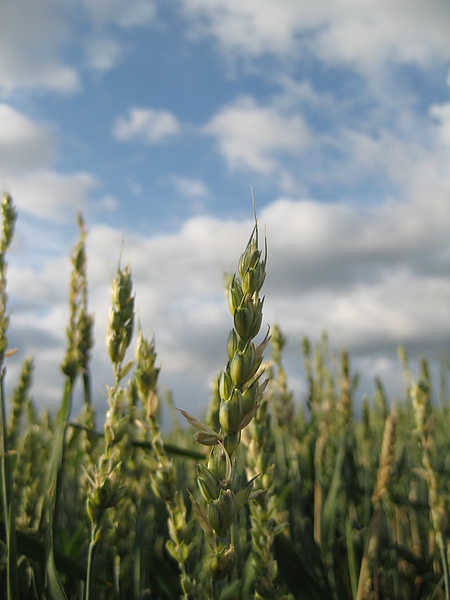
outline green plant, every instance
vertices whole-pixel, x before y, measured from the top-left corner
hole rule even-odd
[[[262,364],[263,352],[269,341],[268,334],[257,347],[253,341],[261,329],[263,301],[258,297],[266,276],[267,249],[263,259],[258,243],[258,229],[256,224],[238,265],[238,273],[232,276],[228,285],[228,302],[234,325],[229,334],[227,342],[228,363],[218,379],[219,401],[218,417],[220,429],[217,433],[186,412],[181,412],[198,431],[195,439],[200,443],[212,447],[207,467],[199,464],[197,481],[206,505],[206,510],[191,496],[195,512],[204,531],[212,552],[209,568],[211,576],[211,596],[219,599],[226,579],[232,576],[237,560],[233,526],[240,511],[252,496],[253,484],[258,474],[245,481],[243,472],[238,470],[236,455],[241,439],[241,432],[250,424],[258,409],[268,380],[261,384],[259,380],[265,369]]]

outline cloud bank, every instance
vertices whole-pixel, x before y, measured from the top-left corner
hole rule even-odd
[[[290,367],[294,384],[301,380],[300,340],[305,334],[315,341],[325,329],[334,347],[346,346],[358,366],[363,366],[371,375],[390,376],[385,363],[386,347],[394,354],[399,344],[435,357],[450,346],[450,283],[445,265],[450,255],[449,231],[450,214],[445,203],[436,203],[432,214],[427,214],[427,207],[408,202],[391,202],[364,213],[357,207],[342,203],[320,204],[311,200],[278,199],[262,210],[259,216],[260,228],[267,228],[268,256],[264,323],[278,323],[291,340],[286,358]],[[232,323],[223,289],[223,273],[234,271],[252,228],[251,218],[244,222],[222,221],[212,218],[196,217],[189,219],[177,233],[149,238],[134,234],[126,236],[122,260],[131,265],[139,319],[144,330],[155,334],[164,385],[174,389],[177,404],[183,407],[207,406],[210,382],[226,360],[226,338]],[[9,284],[11,320],[11,342],[20,348],[18,358],[36,351],[39,371],[36,377],[36,392],[56,401],[58,392],[47,385],[64,353],[64,329],[68,314],[66,291],[69,280],[69,265],[61,259],[48,261],[44,269],[38,272],[16,265],[14,249],[10,259]],[[122,238],[120,231],[100,225],[92,225],[88,238],[90,309],[95,313],[96,331],[94,386],[98,397],[111,375],[104,343],[110,298],[110,285],[119,257]],[[417,223],[423,219],[433,231],[433,235],[418,235]],[[301,400],[301,390],[297,388],[297,397]]]

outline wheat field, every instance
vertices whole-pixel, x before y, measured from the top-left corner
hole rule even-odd
[[[17,214],[11,195],[2,195],[2,231],[0,243],[0,311],[2,510],[0,521],[0,600],[36,599],[182,599],[427,600],[450,599],[448,528],[450,456],[450,412],[444,385],[448,366],[444,364],[439,404],[432,403],[432,385],[426,358],[413,356],[420,375],[413,377],[405,350],[398,349],[404,376],[402,400],[390,403],[379,380],[374,393],[364,395],[360,418],[355,418],[354,397],[358,378],[344,349],[336,356],[329,350],[326,335],[317,341],[300,340],[303,360],[298,367],[307,383],[307,397],[295,402],[283,365],[284,334],[275,323],[267,332],[262,327],[267,242],[259,238],[257,221],[233,273],[226,278],[224,303],[230,308],[230,334],[216,343],[226,349],[228,360],[214,382],[207,414],[182,413],[183,426],[174,418],[171,431],[160,430],[161,407],[178,414],[170,395],[159,394],[157,347],[136,322],[131,267],[119,264],[112,284],[110,314],[95,316],[108,322],[107,344],[112,374],[107,391],[108,409],[106,415],[97,414],[91,391],[91,366],[94,316],[88,311],[86,229],[80,216],[80,240],[70,253],[72,272],[68,301],[70,309],[66,351],[60,362],[65,381],[58,414],[37,410],[32,394],[34,358],[26,358],[11,397],[5,398],[6,363],[12,351],[8,345],[7,252],[13,240]],[[74,387],[83,389],[84,405],[77,417],[71,415]],[[133,339],[137,340],[134,356],[129,355]]]

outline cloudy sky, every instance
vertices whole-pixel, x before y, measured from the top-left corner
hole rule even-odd
[[[69,253],[77,238],[76,214],[82,210],[88,229],[90,308],[95,314],[94,391],[101,405],[104,385],[113,382],[104,342],[110,299],[110,283],[124,242],[122,261],[131,265],[140,319],[145,332],[155,334],[163,389],[172,388],[177,406],[195,411],[207,405],[211,378],[225,363],[225,341],[232,322],[223,293],[223,272],[234,270],[252,228],[252,186],[261,229],[266,230],[269,251],[265,292],[265,322],[278,323],[289,339],[285,360],[297,400],[302,400],[301,336],[316,340],[326,329],[332,348],[348,347],[354,368],[363,375],[359,392],[370,391],[374,376],[381,376],[393,397],[401,391],[401,374],[396,356],[397,345],[405,345],[414,361],[422,353],[436,365],[439,355],[450,350],[450,6],[446,0],[322,0],[316,3],[305,0],[84,0],[3,0],[0,10],[0,184],[11,193],[20,212],[14,245],[9,255],[10,342],[20,350],[8,364],[11,386],[23,358],[33,352],[36,362],[34,394],[41,405],[57,406],[62,389],[58,366],[63,357],[68,313]]]

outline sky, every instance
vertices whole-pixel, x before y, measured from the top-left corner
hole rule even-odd
[[[332,351],[347,348],[353,370],[360,373],[359,395],[372,392],[375,376],[383,379],[390,401],[402,394],[403,384],[396,348],[405,345],[414,366],[420,354],[430,361],[437,389],[438,362],[450,349],[450,6],[446,0],[320,0],[153,0],[1,0],[0,11],[0,186],[12,195],[19,212],[14,243],[8,255],[10,345],[19,349],[7,362],[7,386],[13,387],[25,356],[35,355],[34,397],[40,406],[58,407],[64,382],[59,367],[65,352],[71,249],[78,239],[77,214],[82,211],[87,227],[89,310],[95,314],[95,343],[92,366],[94,395],[100,411],[105,406],[105,388],[114,382],[105,344],[111,281],[120,259],[131,267],[140,323],[144,332],[155,338],[162,392],[171,389],[177,406],[198,413],[207,407],[212,380],[226,362],[226,340],[232,321],[223,290],[224,272],[233,272],[253,227],[252,188],[261,232],[267,236],[268,254],[263,324],[278,324],[288,339],[284,360],[296,401],[305,399],[300,340],[306,335],[314,344],[326,330]]]

